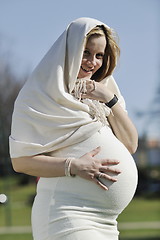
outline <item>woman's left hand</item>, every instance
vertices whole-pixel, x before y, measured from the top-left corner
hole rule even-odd
[[[111,100],[109,99],[112,99],[114,94],[106,87],[103,83],[94,81],[92,80],[86,80],[86,88],[87,92],[86,93],[82,93],[81,97],[84,99],[87,98],[100,101],[103,102],[107,102]]]
[[[135,153],[138,143],[138,136],[137,131],[131,120],[127,114],[123,109],[120,104],[120,103],[117,102],[112,108],[112,113],[114,114],[110,114],[107,118],[113,132],[118,139],[124,144],[131,154]],[[107,86],[100,82],[93,82],[95,81],[88,79],[90,80],[86,80],[86,90],[88,90],[84,93],[82,93],[81,98],[83,99],[87,98],[97,100],[101,102],[106,103],[110,101],[114,96],[114,93],[109,90]]]

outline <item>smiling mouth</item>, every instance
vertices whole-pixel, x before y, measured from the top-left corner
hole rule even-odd
[[[81,69],[85,72],[88,73],[93,72],[93,69],[85,70],[87,69],[84,69],[81,65]]]

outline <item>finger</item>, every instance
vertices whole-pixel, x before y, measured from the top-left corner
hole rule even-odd
[[[95,156],[100,152],[101,148],[100,146],[94,149],[90,152],[89,153],[93,158]]]
[[[113,182],[117,182],[117,179],[114,177],[104,173],[104,171],[102,174],[102,171],[99,175],[99,177],[97,178],[101,183],[101,179],[105,179]]]
[[[81,94],[81,98],[83,99],[88,98],[88,95],[86,94]]]
[[[103,159],[102,161],[102,165],[116,165],[120,163],[120,161],[119,160],[111,159]]]
[[[99,186],[103,189],[106,190],[108,190],[108,187],[101,182],[101,181],[96,178],[94,178],[93,181]]]
[[[87,93],[83,93],[82,92],[81,97],[84,98],[94,99],[94,94],[93,96],[92,91],[88,91]]]
[[[86,85],[88,85],[92,83],[94,81],[90,79],[86,79]]]
[[[88,85],[87,83],[87,87],[89,91],[89,92],[93,92],[95,90],[96,86],[95,85],[95,81],[91,80],[91,82],[90,80]]]
[[[92,88],[91,92],[96,90],[96,83],[93,79],[92,84]]]
[[[108,172],[115,173],[116,174],[120,174],[121,172],[121,170],[117,168],[105,167],[101,167],[103,168],[99,169],[100,171],[105,173]]]
[[[81,96],[83,98],[87,97],[87,93],[82,93]]]
[[[103,174],[103,176],[100,176],[102,177],[98,180],[101,181],[100,179],[102,178],[108,180],[112,182],[117,182],[117,179],[116,178],[106,174]]]

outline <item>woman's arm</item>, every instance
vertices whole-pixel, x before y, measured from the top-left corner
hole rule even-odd
[[[112,128],[112,130],[118,139],[124,144],[131,154],[135,153],[136,150],[138,145],[138,136],[137,131],[135,127],[125,111],[124,111],[119,103],[117,103],[111,108],[112,110],[112,111],[108,117],[108,120]]]
[[[101,172],[103,178],[109,180],[113,182],[117,181],[115,177],[110,176],[110,173],[114,173],[112,174],[117,175],[121,172],[115,167],[119,162],[119,161],[112,159],[100,159],[96,158],[96,155],[100,152],[100,148],[99,147],[85,154],[79,158],[77,159],[73,159],[71,163],[71,173],[72,175],[76,175],[86,179],[94,182],[107,191],[107,187],[101,183],[101,182],[98,178],[98,176]],[[13,158],[12,157],[12,162],[14,170],[17,172],[19,172],[34,176],[45,177],[47,178],[52,177],[60,177],[65,176],[65,166],[66,158],[61,158],[43,155],[36,155],[36,156]]]
[[[126,147],[130,152],[132,154],[136,151],[138,143],[138,135],[136,129],[128,115],[123,109],[119,103],[118,102],[110,109],[112,110],[109,116],[108,115],[108,120],[115,135]],[[92,80],[87,80],[86,89],[87,87],[87,93],[83,94],[82,93],[82,98],[88,98],[98,100],[102,102],[107,103],[114,97],[114,93],[109,90],[105,85],[99,82],[96,82],[96,88],[94,85]]]
[[[59,158],[43,155],[37,155],[33,156],[27,156],[16,158],[14,158],[10,159],[12,160],[13,169],[17,172],[19,172],[27,174],[32,176],[47,177],[59,177],[64,176],[65,162],[66,158]]]

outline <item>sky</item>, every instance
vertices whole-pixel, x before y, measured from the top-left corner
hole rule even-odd
[[[55,0],[0,0],[0,51],[9,51],[11,62],[14,72],[18,75],[22,75],[27,72],[30,73],[40,61],[55,41],[68,25],[73,20],[80,17],[90,17],[95,18],[105,23],[114,29],[118,33],[121,52],[120,60],[114,73],[114,76],[126,101],[128,113],[135,124],[141,136],[149,125],[150,137],[157,137],[158,133],[153,120],[149,121],[145,118],[138,118],[136,112],[150,111],[152,107],[155,92],[160,82],[159,72],[160,62],[160,49],[159,45],[160,39],[160,0],[100,0],[96,1],[90,0],[82,0],[78,1],[74,0]]]

